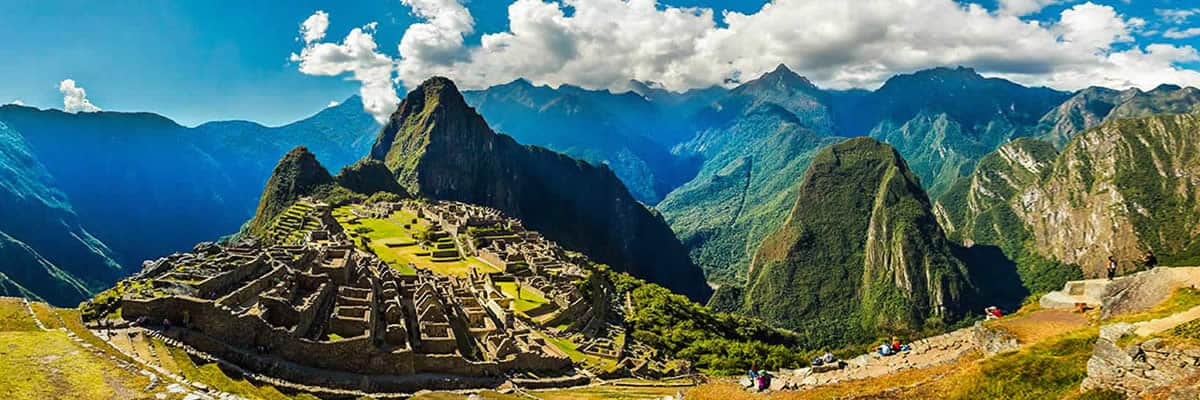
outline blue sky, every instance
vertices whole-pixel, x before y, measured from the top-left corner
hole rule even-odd
[[[208,120],[243,119],[274,125],[299,119],[359,91],[363,83],[349,74],[318,76],[304,73],[289,56],[307,47],[299,40],[299,24],[319,9],[328,13],[329,26],[323,42],[337,43],[353,28],[378,21],[370,33],[379,53],[409,68],[394,77],[408,84],[422,74],[443,73],[474,86],[484,86],[519,75],[528,75],[536,82],[552,84],[569,83],[618,89],[621,81],[629,79],[657,80],[675,88],[716,83],[731,76],[754,75],[782,61],[824,85],[876,86],[882,76],[962,60],[1028,84],[1047,83],[1070,86],[1078,73],[1065,74],[1062,65],[1079,65],[1079,60],[1023,64],[1024,60],[986,54],[951,60],[914,58],[876,62],[871,54],[838,54],[827,48],[797,46],[798,50],[765,48],[766,56],[753,60],[714,44],[712,65],[734,65],[710,71],[694,61],[701,55],[682,56],[665,64],[631,62],[632,67],[609,77],[603,63],[578,61],[603,48],[577,34],[588,26],[578,21],[562,48],[570,51],[563,67],[552,71],[530,64],[496,66],[497,61],[478,49],[482,35],[510,30],[507,0],[470,0],[465,5],[474,24],[460,47],[451,46],[452,59],[403,59],[396,48],[411,23],[427,22],[399,0],[340,2],[296,1],[110,1],[0,1],[0,36],[6,39],[0,51],[0,104],[16,100],[32,106],[63,108],[59,82],[70,78],[87,91],[87,99],[106,111],[154,111],[191,126]],[[1170,19],[1155,10],[1184,10],[1200,7],[1197,2],[1179,0],[1093,1],[1096,5],[1113,8],[1128,25],[1128,39],[1116,39],[1103,51],[1118,52],[1155,43],[1182,49],[1200,47],[1200,34],[1185,38],[1186,29],[1200,27],[1200,15]],[[757,13],[765,1],[668,0],[657,7],[702,7],[716,10],[715,30],[728,26],[720,12],[727,9],[746,14]],[[1083,2],[1061,1],[1021,17],[1024,21],[1041,21],[1048,26],[1058,23],[1063,12]],[[778,35],[766,30],[741,30],[741,42],[769,43]],[[1169,66],[1183,70],[1200,68],[1200,60],[1184,55],[1174,57]],[[826,17],[812,12],[790,17],[799,28]],[[1141,84],[1148,77],[1122,77],[1131,67],[1108,72],[1109,76]],[[977,2],[990,11],[998,14],[999,0]],[[1159,74],[1188,84],[1189,75]],[[819,10],[810,4],[796,7],[797,12]],[[847,37],[867,44],[872,35]],[[565,6],[562,17],[571,18],[575,10]],[[508,45],[542,42],[512,39]],[[1175,39],[1162,35],[1173,28]],[[454,0],[421,0],[432,4]],[[1051,68],[1058,73],[1038,72]]]

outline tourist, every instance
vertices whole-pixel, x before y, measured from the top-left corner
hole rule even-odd
[[[1107,271],[1107,279],[1111,281],[1116,275],[1118,265],[1117,261],[1114,256],[1109,255],[1108,259],[1108,263],[1106,273]]]
[[[881,356],[888,356],[892,354],[891,348],[887,342],[885,340],[885,342],[881,344],[878,348],[878,354]]]
[[[892,338],[891,346],[891,350],[893,353],[897,353],[901,351],[902,345],[898,338],[894,336]]]
[[[832,353],[827,350],[826,350],[822,356],[821,357],[821,361],[825,364],[829,364],[833,363],[837,360],[836,359]]]
[[[1151,250],[1147,250],[1143,257],[1142,262],[1146,269],[1154,269],[1157,265],[1157,258]]]

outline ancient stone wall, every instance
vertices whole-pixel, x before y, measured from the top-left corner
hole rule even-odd
[[[1088,362],[1088,375],[1082,383],[1084,389],[1104,389],[1122,392],[1129,396],[1139,396],[1158,389],[1173,390],[1182,381],[1200,376],[1200,347],[1186,345],[1161,339],[1152,339],[1122,347],[1118,344],[1123,337],[1132,333],[1134,326],[1126,322],[1102,327],[1092,355]]]

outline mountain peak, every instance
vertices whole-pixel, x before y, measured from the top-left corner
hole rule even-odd
[[[794,72],[784,64],[781,63],[773,70],[761,76],[757,81],[781,84],[788,86],[797,87],[817,89],[815,85],[806,78]]]
[[[304,146],[297,146],[285,154],[277,164],[268,180],[254,217],[248,227],[249,234],[262,235],[270,225],[272,221],[290,205],[302,197],[313,194],[319,187],[332,183],[334,179],[310,151]]]

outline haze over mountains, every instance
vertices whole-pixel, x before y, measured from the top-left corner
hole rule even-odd
[[[1095,255],[1115,249],[1115,245],[1066,254],[1051,249],[1067,240],[1038,230],[1076,214],[1060,209],[1058,221],[1034,221],[1034,211],[1013,209],[1014,199],[1043,184],[1061,149],[1086,130],[1126,118],[1196,111],[1197,90],[1166,85],[1150,91],[1089,88],[1073,94],[983,77],[968,68],[936,68],[894,77],[877,90],[825,91],[781,64],[773,71],[735,87],[668,92],[649,83],[631,82],[632,92],[595,91],[567,85],[552,89],[522,80],[460,95],[463,104],[448,108],[437,98],[428,110],[409,102],[382,132],[355,97],[304,120],[275,129],[241,121],[213,122],[188,129],[154,114],[96,113],[70,114],[11,105],[0,108],[9,136],[27,144],[7,147],[11,164],[24,182],[8,197],[54,199],[42,203],[65,224],[59,239],[32,238],[29,221],[5,223],[4,230],[29,265],[37,265],[46,283],[66,271],[72,277],[44,288],[13,278],[6,292],[44,292],[67,303],[125,273],[110,271],[120,264],[126,271],[148,260],[235,232],[251,217],[276,160],[288,150],[303,144],[331,171],[372,155],[335,179],[355,192],[396,191],[475,202],[502,208],[559,237],[558,241],[658,283],[685,282],[671,288],[701,298],[708,296],[697,275],[676,276],[677,271],[699,266],[707,281],[728,287],[755,286],[750,267],[763,242],[786,223],[797,204],[806,172],[819,151],[852,137],[869,136],[893,147],[915,179],[951,242],[997,247],[1013,265],[1021,265],[1024,285],[1035,287],[1092,272]],[[1186,259],[1195,246],[1183,239],[1168,242],[1151,229],[1121,236],[1124,256],[1151,245],[1171,250],[1170,259]],[[56,240],[73,244],[87,261],[66,264],[38,251]],[[417,132],[427,128],[463,136],[442,145]],[[1154,158],[1187,165],[1180,150],[1160,149]],[[1194,200],[1183,195],[1165,207],[1181,214]],[[619,206],[597,213],[593,199],[616,200]],[[1071,199],[1052,198],[1038,208],[1048,211]],[[548,204],[573,204],[561,214],[547,214]],[[644,269],[638,260],[653,260],[664,267]],[[1164,129],[1131,124],[1119,131]],[[441,124],[407,118],[428,118],[435,109]],[[989,234],[1012,226],[1025,226],[1011,234]],[[560,221],[582,219],[589,223],[565,227]],[[581,188],[579,179],[596,179],[597,185]],[[517,143],[544,147],[584,162]],[[396,178],[394,183],[380,183],[386,173]],[[458,153],[459,147],[476,149],[475,154]],[[962,263],[972,258],[955,249]],[[516,174],[535,180],[510,180]]]

